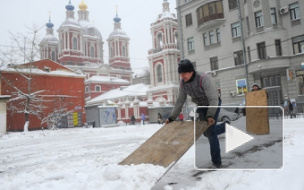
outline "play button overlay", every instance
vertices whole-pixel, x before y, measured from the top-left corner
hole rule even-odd
[[[284,137],[283,133],[284,109],[279,106],[255,107],[246,106],[242,108],[235,106],[222,106],[220,110],[225,110],[219,114],[218,123],[209,130],[213,133],[206,133],[197,137],[196,128],[202,126],[194,125],[194,135],[195,141],[194,154],[194,169],[204,171],[206,170],[225,170],[236,169],[240,170],[245,169],[283,169],[283,147]],[[253,118],[249,113],[251,112],[258,113],[266,113],[267,115],[263,120],[258,117]],[[212,161],[217,159],[220,157],[222,164],[220,168],[216,168]],[[246,111],[238,114],[238,117],[233,117],[236,109]],[[266,133],[261,133],[261,129],[268,124],[269,128]],[[225,123],[222,119],[224,117],[230,117],[230,124]],[[214,133],[218,135],[216,137],[212,136],[207,137],[206,135],[210,134],[214,135]],[[267,123],[259,122],[267,120]]]
[[[229,151],[233,150],[238,147],[254,139],[255,138],[251,136],[236,128],[226,123],[226,153],[231,152]]]

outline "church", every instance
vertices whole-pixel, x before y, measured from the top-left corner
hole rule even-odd
[[[133,114],[138,122],[143,112],[146,116],[146,120],[157,122],[157,113],[159,112],[167,118],[177,97],[179,77],[177,71],[177,64],[180,59],[180,54],[178,40],[178,26],[176,14],[170,12],[169,4],[168,0],[163,0],[162,7],[162,13],[158,14],[156,20],[152,21],[150,29],[151,30],[152,48],[148,50],[148,55],[147,59],[150,67],[150,85],[131,85],[132,75],[129,53],[129,38],[125,32],[121,29],[121,18],[119,18],[117,12],[114,20],[114,30],[109,34],[108,41],[109,56],[108,63],[104,63],[103,50],[104,42],[99,30],[89,22],[89,14],[88,7],[83,0],[78,7],[78,19],[75,18],[75,9],[70,0],[66,8],[66,18],[62,23],[57,30],[58,37],[54,36],[54,25],[50,19],[46,26],[46,36],[41,40],[40,49],[41,59],[50,59],[85,75],[85,93],[87,121],[94,120],[89,113],[99,106],[114,106],[116,110],[117,121],[130,122],[130,118]]]
[[[107,39],[109,48],[109,57],[108,64],[104,63],[103,47],[104,42],[100,32],[95,26],[90,23],[88,7],[83,0],[78,7],[78,19],[75,18],[75,8],[70,1],[65,7],[66,11],[66,17],[57,30],[58,34],[58,37],[54,35],[54,25],[50,19],[46,26],[46,34],[39,44],[40,48],[40,55],[41,59],[50,59],[81,73],[86,74],[85,87],[85,95],[86,101],[94,98],[103,93],[121,86],[127,86],[131,84],[132,74],[129,55],[129,38],[125,32],[121,28],[121,20],[116,13],[114,20],[114,29]]]

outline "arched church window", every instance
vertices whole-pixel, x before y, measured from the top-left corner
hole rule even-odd
[[[126,54],[126,50],[125,46],[122,46],[122,54],[125,58]]]
[[[110,57],[113,57],[113,48],[111,46],[110,51]]]
[[[162,47],[163,42],[162,35],[160,32],[157,36],[157,49],[159,49],[159,51]]]
[[[157,67],[157,80],[158,82],[162,82],[162,67],[163,66],[159,65]]]
[[[55,51],[52,51],[51,54],[51,59],[52,61],[56,61]]]
[[[73,50],[77,50],[77,38],[75,36],[73,39]]]
[[[95,57],[95,51],[94,47],[90,47],[90,57]]]
[[[101,90],[101,86],[97,85],[96,87],[95,85],[95,90],[96,92],[100,92]]]

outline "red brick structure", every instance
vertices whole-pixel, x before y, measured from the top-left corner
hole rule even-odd
[[[84,97],[84,84],[85,76],[76,73],[68,68],[50,60],[41,60],[32,63],[24,64],[13,67],[2,68],[1,73],[1,95],[11,95],[11,100],[17,97],[17,90],[12,87],[15,87],[26,94],[29,94],[28,81],[24,76],[31,77],[30,93],[34,93],[38,91],[43,91],[37,96],[43,99],[41,106],[45,107],[42,111],[40,119],[33,115],[29,115],[29,130],[36,129],[41,129],[42,126],[46,128],[46,124],[41,124],[41,119],[47,116],[56,109],[65,108],[69,111],[76,113],[81,116],[80,123],[76,123],[80,126],[85,122],[84,113],[85,100]],[[22,130],[25,122],[25,117],[24,113],[19,113],[13,112],[8,108],[10,108],[25,100],[18,100],[14,101],[9,101],[7,105],[8,110],[7,119],[7,130],[10,131]]]

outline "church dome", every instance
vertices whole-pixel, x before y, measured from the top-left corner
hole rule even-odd
[[[59,28],[67,26],[72,26],[78,28],[80,28],[80,24],[76,21],[74,19],[68,18],[70,19],[67,19],[61,24]]]
[[[116,29],[110,33],[109,38],[116,36],[128,37],[126,33],[121,29]]]
[[[115,23],[114,22],[114,26],[115,26],[113,31],[110,33],[109,38],[116,36],[125,37],[126,37],[128,38],[127,34],[121,29],[121,22],[120,24],[121,18],[119,17],[118,16],[116,13],[116,17],[113,19]]]
[[[47,36],[44,36],[40,43],[41,44],[58,44],[59,42],[58,38],[53,35],[49,34],[45,35]]]
[[[117,23],[121,21],[121,17],[120,19],[118,16],[117,14],[116,17],[113,19],[115,23]]]
[[[94,26],[88,22],[86,21],[79,21],[80,25],[83,30],[83,34],[88,36],[92,36],[92,37],[94,36],[98,38],[102,39],[102,36],[99,30]]]
[[[54,25],[51,21],[50,19],[48,23],[46,23],[47,28],[53,28],[54,26]]]
[[[71,3],[71,0],[70,0],[68,5],[66,5],[67,15],[65,22],[64,20],[63,22],[60,26],[58,30],[59,30],[63,27],[69,27],[80,28],[80,24],[74,19],[74,7]]]
[[[89,7],[83,2],[83,0],[82,1],[79,5],[80,6],[78,6],[80,10],[85,10]]]
[[[74,9],[74,7],[71,3],[71,0],[69,0],[69,4],[65,6],[66,10],[71,11],[75,10]]]

